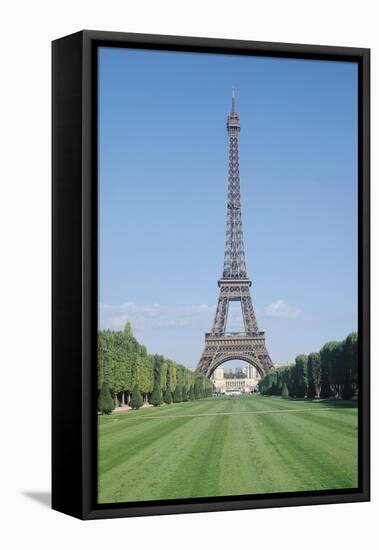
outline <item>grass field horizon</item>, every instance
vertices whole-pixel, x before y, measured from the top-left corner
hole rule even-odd
[[[99,416],[98,460],[98,503],[107,503],[204,497],[357,488],[357,441],[357,405],[356,401],[293,399],[259,396],[236,398],[212,398],[148,408]]]

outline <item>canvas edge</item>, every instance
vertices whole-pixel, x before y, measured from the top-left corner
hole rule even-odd
[[[74,151],[75,161],[76,186],[80,186],[81,192],[80,213],[82,222],[80,235],[76,232],[74,239],[79,239],[82,253],[80,271],[77,263],[71,262],[69,269],[77,285],[80,277],[81,289],[81,333],[80,358],[76,354],[76,366],[72,381],[65,381],[65,387],[77,396],[80,392],[80,421],[75,433],[75,441],[71,450],[58,439],[70,423],[65,417],[65,409],[57,398],[57,377],[62,378],[62,360],[56,360],[57,344],[60,338],[54,327],[54,322],[59,314],[55,298],[58,286],[63,293],[71,291],[63,275],[56,272],[59,263],[53,263],[53,344],[55,355],[53,350],[53,490],[52,507],[57,510],[82,519],[91,519],[231,510],[366,501],[370,500],[370,405],[369,401],[370,327],[370,280],[369,257],[370,227],[369,220],[370,102],[370,49],[361,48],[274,43],[248,41],[93,31],[87,30],[53,41],[53,50],[64,50],[71,39],[77,42],[82,70],[80,75],[81,95],[80,123],[82,132],[80,151]],[[288,496],[247,500],[229,500],[212,502],[152,504],[148,502],[136,507],[121,504],[111,508],[99,508],[94,505],[95,499],[93,484],[96,476],[93,466],[94,440],[96,434],[92,420],[94,379],[92,366],[94,361],[92,336],[96,314],[93,310],[93,300],[97,293],[97,286],[93,276],[96,256],[94,252],[97,247],[95,198],[93,191],[94,163],[93,155],[96,145],[94,122],[95,99],[93,93],[94,50],[97,44],[114,42],[116,46],[160,47],[198,50],[241,52],[252,54],[259,52],[263,55],[277,54],[284,56],[331,59],[336,58],[352,59],[361,63],[362,71],[362,144],[361,188],[362,200],[359,210],[361,221],[360,245],[362,256],[362,336],[365,344],[362,348],[363,369],[362,392],[367,398],[362,408],[362,491],[346,495]],[[58,184],[54,167],[60,154],[59,150],[71,135],[69,130],[64,137],[57,135],[55,124],[60,115],[56,99],[56,82],[53,86],[53,193]],[[56,458],[61,453],[74,451],[77,458],[74,479],[80,479],[79,488],[73,480],[67,484],[67,468],[65,475],[61,470],[62,458]],[[57,220],[54,213],[53,226],[53,250],[66,245],[54,233]],[[72,499],[65,498],[62,505],[61,491],[66,494],[70,485]],[[78,124],[79,112],[72,114],[72,126]],[[53,69],[53,78],[61,69],[56,65]],[[72,196],[66,196],[67,203],[72,203]],[[75,79],[78,86],[78,74]]]

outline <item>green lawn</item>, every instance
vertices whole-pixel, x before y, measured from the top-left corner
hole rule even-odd
[[[99,503],[179,498],[346,488],[357,487],[357,409],[353,402],[289,400],[278,397],[255,396],[244,398],[213,398],[103,416],[99,417]]]

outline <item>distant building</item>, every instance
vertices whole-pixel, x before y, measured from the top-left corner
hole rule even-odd
[[[251,366],[247,366],[235,371],[235,376],[226,378],[225,375],[226,369],[222,367],[218,367],[211,376],[215,389],[218,393],[234,392],[239,391],[243,393],[250,393],[255,390],[258,384],[260,377],[256,369]],[[244,377],[238,376],[239,372],[246,376]]]

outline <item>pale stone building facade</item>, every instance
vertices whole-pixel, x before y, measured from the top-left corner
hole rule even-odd
[[[250,393],[256,389],[259,381],[260,377],[256,369],[251,366],[248,366],[238,369],[247,377],[243,378],[236,377],[230,378],[225,378],[225,369],[222,367],[218,367],[214,372],[211,377],[216,391],[220,393],[237,392],[246,393]]]

